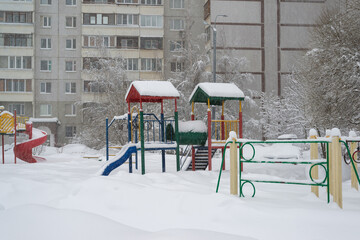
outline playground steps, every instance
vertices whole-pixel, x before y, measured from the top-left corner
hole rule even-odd
[[[200,147],[196,150],[195,155],[195,170],[206,170],[206,169],[208,165],[208,147]],[[192,169],[192,161],[187,169],[187,171],[191,171]],[[212,157],[213,157],[217,149],[212,149]]]

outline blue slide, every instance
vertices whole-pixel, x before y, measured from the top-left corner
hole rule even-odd
[[[111,172],[112,171],[123,164],[124,163],[129,159],[132,153],[136,153],[137,149],[136,145],[125,145],[118,154],[108,161],[106,166],[101,175],[106,176],[108,176]]]

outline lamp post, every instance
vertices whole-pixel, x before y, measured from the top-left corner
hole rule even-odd
[[[213,81],[215,84],[216,80],[216,42],[217,32],[216,25],[218,16],[219,17],[228,17],[228,15],[224,15],[220,14],[221,15],[216,15],[214,23],[214,26],[213,26],[205,21],[204,22],[205,25],[207,25],[212,28],[213,32],[213,65],[212,69],[213,77]],[[215,107],[212,107],[212,119],[215,119]]]

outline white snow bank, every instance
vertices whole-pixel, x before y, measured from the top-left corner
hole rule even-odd
[[[197,121],[189,121],[179,122],[179,132],[207,132],[207,127],[205,123],[199,120],[195,120]]]
[[[145,96],[167,97],[180,97],[179,93],[176,89],[171,82],[165,81],[133,81],[128,89],[125,98],[126,100],[133,85],[137,91],[138,91],[140,95]]]
[[[156,232],[150,232],[130,227],[100,215],[95,214],[78,210],[58,209],[50,207],[38,205],[24,205],[22,206],[13,208],[6,210],[0,212],[0,231],[3,239],[10,240],[39,239],[37,240],[77,240],[81,239],[92,240],[106,239],[107,240],[130,239],[142,240],[163,239],[183,240],[184,239],[195,240],[199,239],[208,240],[216,239],[233,240],[244,240],[253,238],[240,237],[233,235],[203,230],[174,229]]]
[[[284,140],[293,139],[297,139],[297,136],[294,134],[285,134],[278,136],[278,139]]]
[[[211,97],[227,97],[232,98],[230,97],[237,98],[244,98],[245,96],[243,92],[233,83],[213,83],[208,82],[204,83],[199,83],[194,89],[192,93],[189,98],[190,101],[193,97],[198,88],[202,89],[205,93]]]

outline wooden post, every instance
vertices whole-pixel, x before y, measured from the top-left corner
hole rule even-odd
[[[342,159],[341,152],[341,146],[339,141],[340,139],[340,133],[339,129],[335,128],[333,129],[332,130],[332,144],[333,150],[332,148],[333,162],[333,172],[335,175],[333,176],[334,180],[334,202],[336,202],[340,208],[343,208],[342,199],[342,170],[341,163]]]
[[[350,164],[351,168],[351,187],[356,189],[357,191],[358,189],[358,183],[357,179],[356,174],[352,166],[352,164]],[[350,145],[350,151],[352,157],[353,155],[356,150],[356,142],[351,142]],[[354,137],[354,138],[356,137],[356,133],[354,131],[350,131],[349,136],[350,138]],[[357,169],[357,163],[354,161],[355,168]],[[353,160],[357,158],[357,154],[355,154]]]
[[[224,112],[224,101],[222,101],[222,110],[221,121],[222,119],[221,124],[221,140],[225,140],[225,124],[224,119],[225,121]],[[223,164],[222,170],[225,170],[225,160]],[[223,147],[222,152],[222,156],[225,150]]]
[[[329,170],[328,168],[329,176],[328,182],[329,186],[329,189],[331,196],[334,196],[334,192],[335,180],[334,176],[335,176],[333,169],[334,171],[333,163],[334,165],[333,156],[333,146],[331,141],[329,144],[329,152],[328,150],[329,158]],[[331,136],[331,130],[326,130],[326,138],[330,138]]]
[[[319,158],[318,153],[318,143],[311,143],[310,146],[310,159],[312,160],[317,159]],[[319,178],[318,173],[318,166],[315,166],[312,168],[311,175],[314,180]],[[309,133],[310,140],[311,139],[317,139],[317,133],[315,129],[311,129]],[[311,192],[313,192],[318,198],[319,196],[319,187],[317,186],[311,186]]]
[[[236,134],[237,133],[233,132],[232,137],[233,142],[230,145],[230,194],[234,195],[238,195],[238,163],[237,165],[238,159],[238,154],[236,142]]]

